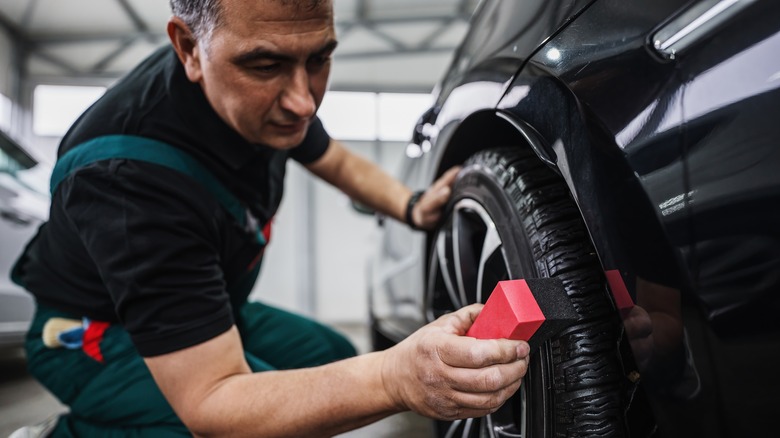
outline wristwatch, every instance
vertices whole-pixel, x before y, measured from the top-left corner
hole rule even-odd
[[[408,226],[414,230],[422,230],[414,222],[412,214],[414,207],[421,197],[425,192],[424,189],[420,191],[417,191],[412,194],[408,201],[405,213],[405,221],[408,225]]]

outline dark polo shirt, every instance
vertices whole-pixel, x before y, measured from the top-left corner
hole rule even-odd
[[[190,176],[156,164],[123,159],[109,159],[90,164],[69,175],[53,194],[50,218],[30,244],[21,270],[22,282],[41,304],[95,320],[123,323],[142,356],[151,356],[179,350],[208,340],[226,331],[233,324],[237,307],[246,299],[245,294],[230,296],[227,291],[240,280],[261,249],[253,231],[239,225],[212,194]],[[218,117],[206,99],[199,85],[189,82],[173,49],[166,46],[153,54],[114,86],[77,120],[60,144],[59,155],[89,140],[106,135],[134,135],[159,140],[184,151],[206,166],[245,206],[262,226],[274,216],[282,197],[285,166],[288,156],[304,164],[317,160],[326,151],[330,139],[318,119],[313,121],[303,144],[288,151],[248,143]]]

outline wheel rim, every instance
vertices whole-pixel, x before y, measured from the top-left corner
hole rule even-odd
[[[456,310],[466,305],[485,301],[498,281],[510,279],[510,268],[505,255],[501,237],[493,219],[480,203],[470,198],[462,198],[455,203],[450,215],[436,234],[432,250],[426,297],[426,317],[431,321],[446,313]],[[497,411],[485,417],[460,420],[450,423],[445,438],[466,438],[487,437],[496,438],[525,437],[527,425],[527,402],[526,385],[521,385],[520,390]]]

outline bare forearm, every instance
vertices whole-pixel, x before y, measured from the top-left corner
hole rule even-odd
[[[374,353],[319,367],[296,370],[233,375],[222,382],[198,405],[195,424],[189,425],[195,433],[204,436],[262,436],[266,437],[313,436],[330,436],[365,425],[400,411],[386,395],[381,378],[381,353]]]
[[[307,165],[308,169],[355,200],[383,214],[399,220],[404,220],[406,206],[411,195],[411,191],[403,184],[385,172],[377,165],[364,158],[349,152],[339,141],[333,141],[323,157],[315,163]]]
[[[238,330],[234,327],[212,339],[194,346],[144,360],[163,393],[187,427],[195,436],[330,436],[362,426],[394,413],[410,409],[422,415],[443,419],[479,417],[494,411],[516,391],[527,368],[528,344],[508,340],[480,340],[463,336],[480,310],[480,305],[472,305],[442,317],[422,328],[392,348],[314,368],[284,371],[251,372],[245,360]]]
[[[377,167],[372,171],[368,171],[346,175],[351,181],[344,185],[344,192],[353,199],[385,215],[401,221],[405,220],[406,205],[411,195],[411,191],[401,183]],[[368,166],[376,166],[371,163],[367,163]]]
[[[412,194],[408,188],[385,172],[377,165],[363,158],[349,152],[337,141],[332,140],[328,149],[320,159],[306,166],[310,171],[341,190],[352,198],[379,212],[403,222],[407,220],[406,213]],[[416,202],[412,208],[410,220],[415,228],[432,230],[441,218],[442,212],[450,196],[452,186],[460,168],[456,165],[439,177]]]

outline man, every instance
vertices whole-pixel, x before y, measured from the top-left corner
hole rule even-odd
[[[50,219],[29,246],[15,270],[15,278],[36,296],[39,306],[26,343],[31,372],[71,409],[57,424],[55,436],[328,436],[359,427],[406,409],[440,419],[479,417],[495,410],[516,391],[526,370],[529,348],[525,342],[504,340],[486,341],[463,337],[481,308],[478,304],[439,319],[389,350],[354,357],[354,350],[342,337],[316,323],[246,299],[256,276],[263,246],[270,237],[270,222],[281,197],[285,158],[289,156],[357,200],[418,228],[433,228],[449,195],[456,169],[449,171],[417,200],[407,188],[328,137],[315,115],[327,85],[331,56],[336,44],[330,0],[171,0],[174,15],[166,27],[173,46],[156,52],[114,87],[78,120],[63,140],[52,181],[53,195]],[[87,318],[75,328],[67,322]]]

